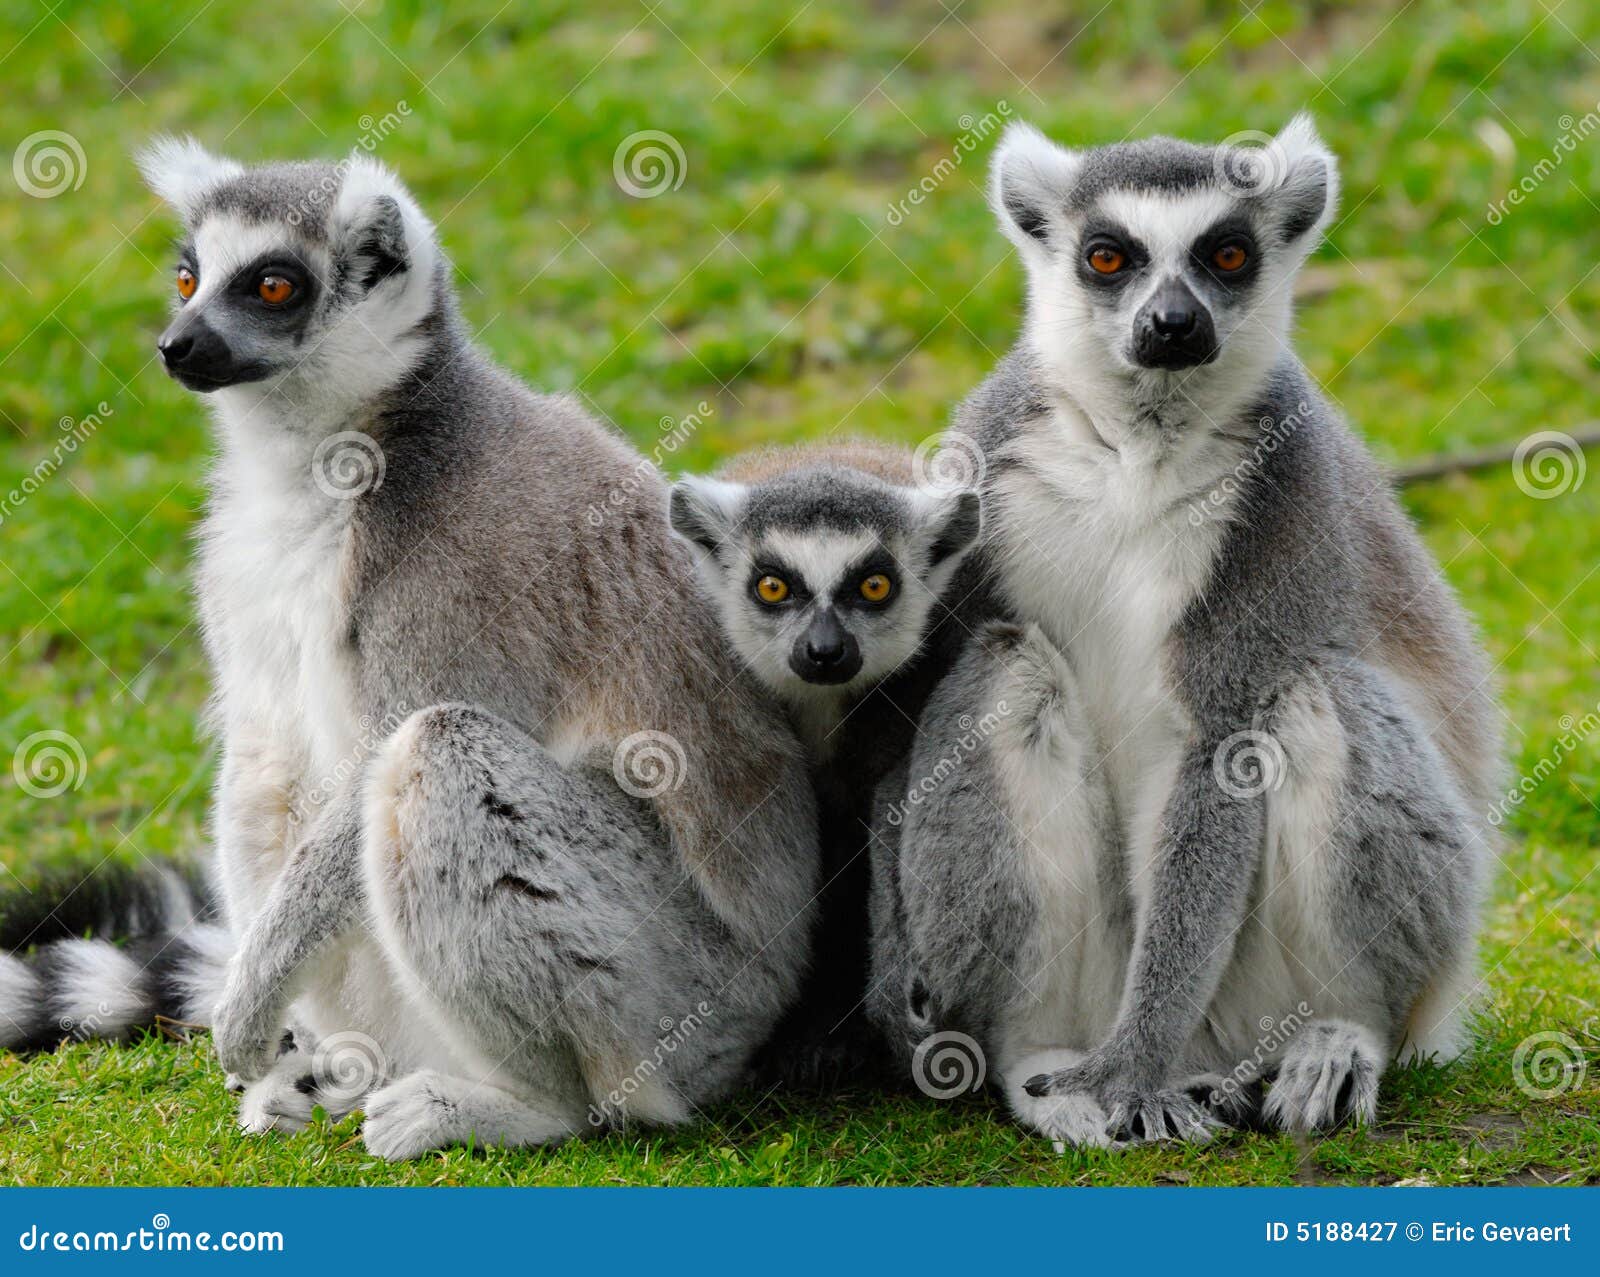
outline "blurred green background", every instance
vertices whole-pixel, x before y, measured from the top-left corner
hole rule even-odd
[[[712,414],[671,465],[698,468],[744,446],[842,432],[924,441],[1014,339],[1020,271],[983,205],[983,167],[1000,118],[1026,118],[1071,143],[1166,132],[1210,140],[1278,126],[1307,106],[1344,164],[1344,213],[1303,278],[1298,341],[1304,359],[1387,461],[1577,430],[1596,415],[1600,302],[1600,7],[1580,0],[1476,3],[923,3],[550,2],[173,4],[0,1],[0,494],[44,469],[35,489],[0,506],[0,863],[25,881],[52,859],[165,854],[200,847],[214,751],[195,729],[206,683],[186,573],[209,447],[205,413],[152,360],[172,286],[169,217],[135,177],[128,153],[155,131],[187,131],[237,158],[343,155],[364,140],[412,186],[455,260],[466,316],[495,356],[539,387],[579,393],[643,447],[704,400]],[[1409,488],[1406,497],[1446,571],[1481,620],[1503,687],[1514,770],[1540,778],[1510,818],[1511,843],[1488,923],[1490,991],[1479,1054],[1452,1070],[1398,1072],[1386,1087],[1381,1126],[1314,1142],[1236,1135],[1204,1150],[1058,1155],[1000,1121],[985,1100],[944,1105],[849,1095],[814,1104],[747,1098],[686,1133],[613,1137],[546,1154],[447,1155],[391,1171],[367,1160],[350,1122],[282,1142],[237,1136],[205,1042],[78,1047],[31,1064],[0,1056],[0,1179],[34,1182],[1391,1182],[1579,1182],[1600,1177],[1600,910],[1596,889],[1597,737],[1565,745],[1600,699],[1600,485],[1567,456],[1565,473],[1500,466]],[[37,732],[66,732],[73,789],[38,798],[10,763]],[[623,145],[643,130],[669,134],[666,180]],[[1535,1033],[1550,1034],[1566,1069],[1530,1083]]]

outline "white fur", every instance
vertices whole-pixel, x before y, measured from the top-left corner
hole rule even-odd
[[[158,137],[138,154],[136,162],[146,182],[157,195],[182,214],[206,188],[244,172],[237,162],[211,154],[193,137]]]
[[[181,993],[178,1014],[186,1023],[207,1026],[211,1023],[221,998],[229,962],[234,950],[234,937],[224,926],[198,925],[187,929],[182,935],[192,951],[192,958],[183,963],[175,978]]]
[[[12,1047],[24,1040],[35,1013],[43,998],[41,982],[31,967],[12,954],[0,952],[0,1050]]]
[[[58,964],[51,1009],[63,1036],[115,1038],[146,1019],[150,1005],[141,967],[129,956],[106,941],[97,940],[75,940],[62,942],[53,953]]]

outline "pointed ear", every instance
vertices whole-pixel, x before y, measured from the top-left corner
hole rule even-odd
[[[918,488],[914,500],[927,530],[929,568],[948,567],[952,569],[957,561],[976,545],[982,530],[982,501],[977,491],[965,489],[952,491],[947,489]]]
[[[1285,241],[1291,243],[1304,239],[1308,248],[1314,245],[1336,212],[1339,190],[1339,175],[1336,157],[1320,138],[1310,114],[1301,112],[1272,141],[1282,175],[1273,194],[1274,202],[1280,211],[1280,226]]]
[[[136,154],[135,163],[149,188],[182,216],[187,216],[197,196],[207,188],[244,172],[243,166],[235,161],[209,153],[194,137],[158,136]]]
[[[672,486],[669,502],[669,520],[672,530],[702,553],[714,556],[730,536],[743,510],[748,491],[747,486],[699,476],[685,476]]]
[[[1081,155],[1056,144],[1031,125],[1017,121],[1007,127],[990,165],[990,203],[1003,232],[1026,254],[1049,248],[1052,225],[1058,222],[1083,163]]]
[[[391,276],[431,268],[437,252],[434,229],[403,184],[390,170],[360,152],[349,161],[329,223],[330,238],[343,279],[358,292],[367,292]]]

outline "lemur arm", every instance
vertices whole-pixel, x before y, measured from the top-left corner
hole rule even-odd
[[[1034,1095],[1089,1091],[1103,1102],[1114,1127],[1152,1107],[1177,1107],[1180,1124],[1198,1120],[1199,1114],[1166,1093],[1178,1080],[1174,1076],[1184,1050],[1212,1002],[1245,916],[1265,830],[1265,802],[1263,796],[1235,797],[1219,784],[1212,765],[1219,742],[1203,739],[1188,747],[1167,805],[1152,870],[1153,880],[1139,924],[1117,1020],[1105,1041],[1078,1066],[1030,1079],[1026,1088]]]
[[[362,786],[356,777],[318,818],[307,837],[297,846],[262,907],[250,923],[233,958],[212,1030],[217,1053],[225,1070],[249,1082],[265,1075],[272,1065],[285,1013],[298,990],[299,976],[315,953],[343,933],[359,914],[364,896],[360,859],[361,841]]]

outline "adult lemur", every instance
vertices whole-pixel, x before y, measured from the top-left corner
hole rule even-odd
[[[665,526],[666,485],[620,440],[568,401],[536,395],[489,363],[464,332],[435,232],[398,180],[372,161],[242,167],[187,143],[166,143],[145,156],[146,176],[183,219],[175,317],[159,343],[168,372],[215,405],[220,449],[199,548],[199,604],[216,681],[212,718],[225,746],[215,808],[216,861],[227,922],[239,945],[213,1027],[222,1064],[250,1083],[244,1112],[251,1125],[299,1124],[318,1097],[301,1085],[325,1036],[358,1031],[382,1058],[381,1089],[365,1098],[367,1147],[383,1157],[406,1157],[453,1142],[538,1144],[625,1119],[673,1123],[729,1088],[796,993],[806,957],[817,871],[814,802],[798,745],[773,703],[735,660],[695,595],[690,557]],[[287,1016],[297,1050],[273,1064]]]
[[[957,625],[944,594],[981,529],[980,497],[973,491],[919,484],[913,454],[905,448],[849,442],[755,452],[735,460],[711,479],[685,477],[671,491],[671,525],[695,549],[704,585],[732,645],[751,672],[785,702],[809,751],[819,802],[824,886],[821,919],[805,993],[760,1057],[757,1077],[804,1086],[881,1076],[884,1052],[864,1013],[868,959],[868,844],[874,788],[883,775],[903,759],[928,690],[947,665]]]
[[[1500,759],[1488,672],[1465,618],[1373,462],[1288,347],[1291,285],[1336,205],[1336,163],[1303,116],[1264,148],[1202,147],[1163,138],[1074,152],[1014,125],[993,160],[993,207],[1028,270],[1028,311],[1021,344],[959,410],[951,442],[976,447],[985,460],[986,561],[1006,604],[1036,628],[972,646],[929,706],[911,773],[946,745],[958,717],[1006,692],[1027,710],[983,745],[974,765],[909,812],[899,833],[910,974],[927,982],[933,1005],[984,1025],[1018,1117],[1054,1138],[1089,1144],[1205,1134],[1215,1119],[1193,1088],[1229,1105],[1268,1079],[1262,1120],[1298,1130],[1373,1117],[1380,1072],[1394,1055],[1447,1056],[1458,1049],[1474,981],[1475,926],[1492,852],[1485,815]],[[1017,656],[1033,667],[1028,701],[1017,692]],[[1096,810],[1115,811],[1114,838],[1096,834]]]

